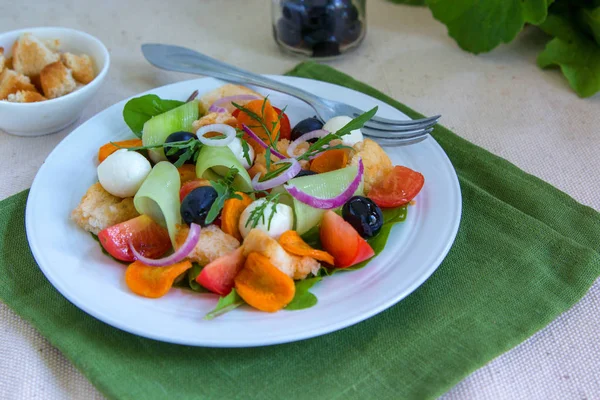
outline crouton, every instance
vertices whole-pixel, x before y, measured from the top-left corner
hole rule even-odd
[[[71,53],[62,53],[61,56],[61,60],[67,68],[71,69],[73,76],[75,80],[81,83],[86,84],[90,82],[94,79],[94,73],[92,61],[89,56],[84,54],[80,56],[75,55]]]
[[[254,95],[263,98],[263,96],[256,92],[246,87],[232,84],[227,84],[203,95],[200,99],[200,110],[203,114],[207,113],[211,105],[217,100],[221,98],[239,95]],[[236,109],[231,103],[219,105],[231,113]],[[244,105],[251,100],[241,100],[236,102],[237,104]]]
[[[4,69],[5,63],[4,48],[2,47],[0,47],[0,73],[2,73],[3,69]]]
[[[136,217],[139,215],[134,206],[133,202],[133,198],[126,198],[122,199],[112,195],[105,190],[99,183],[95,183],[86,192],[77,208],[72,211],[71,218],[76,224],[85,230],[97,235],[101,230]]]
[[[316,275],[320,267],[319,262],[312,258],[307,256],[301,257],[290,254],[274,239],[260,229],[252,229],[243,241],[243,251],[245,256],[252,252],[257,252],[269,259],[271,263],[284,273],[295,280],[304,279],[310,274]]]
[[[12,70],[8,69],[4,69],[2,73],[0,73],[0,100],[4,100],[8,98],[9,95],[17,92],[22,90],[27,91],[31,91],[35,92],[36,88],[32,85],[30,80],[27,76],[19,74]]]
[[[4,62],[4,68],[7,69],[13,69],[13,62],[12,64],[13,58],[11,57],[5,57]]]
[[[76,89],[76,83],[72,75],[71,70],[65,67],[59,60],[50,64],[43,68],[40,74],[41,85],[45,96],[50,99],[56,98],[70,93]]]
[[[13,66],[15,71],[31,78],[39,75],[44,67],[59,60],[59,55],[50,50],[42,41],[27,32],[21,36],[14,45],[12,50],[13,60]]]
[[[205,115],[198,120],[194,121],[192,126],[195,133],[200,127],[213,124],[225,124],[233,127],[237,127],[237,122],[236,118],[232,116],[229,112],[222,113],[218,113],[210,113]]]
[[[393,167],[392,163],[389,157],[381,147],[374,141],[370,139],[364,139],[363,141],[356,143],[353,147],[356,152],[353,156],[350,162],[350,165],[358,165],[359,158],[362,159],[364,167],[364,190],[367,195],[372,186],[380,182],[388,173]]]
[[[29,103],[43,101],[47,99],[38,92],[30,91],[19,91],[13,94],[9,94],[7,99],[9,102],[22,103]]]
[[[191,261],[196,262],[202,266],[206,265],[220,257],[228,254],[240,247],[240,242],[232,236],[223,232],[220,228],[214,225],[210,225],[205,227],[201,230],[199,239],[195,247],[188,256]],[[176,236],[176,243],[177,247],[181,246],[185,241],[190,229],[186,226],[181,226]]]

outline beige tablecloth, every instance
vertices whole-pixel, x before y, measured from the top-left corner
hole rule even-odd
[[[447,37],[445,27],[434,20],[426,9],[392,5],[381,0],[369,0],[368,5],[368,36],[358,51],[331,64],[425,114],[443,114],[442,123],[467,139],[513,162],[526,171],[544,179],[585,204],[600,211],[600,95],[584,100],[577,98],[557,71],[542,72],[535,64],[536,55],[544,46],[546,37],[534,28],[527,29],[514,43],[500,47],[490,54],[476,56],[463,52]],[[143,42],[173,43],[198,49],[212,56],[256,72],[278,74],[292,68],[299,60],[281,54],[271,38],[269,2],[265,0],[177,1],[149,0],[92,2],[73,0],[45,2],[30,0],[3,0],[0,4],[0,32],[27,27],[60,25],[87,31],[102,40],[110,50],[112,63],[107,80],[92,104],[86,109],[79,123],[121,99],[158,86],[190,78],[186,75],[159,71],[144,61],[139,49]],[[445,395],[444,399],[600,399],[600,317],[600,284],[596,284],[582,301],[529,340],[472,374]],[[102,395],[55,349],[30,326],[0,303],[0,399],[103,399]],[[0,132],[0,199],[29,187],[39,167],[52,148],[73,129],[39,138],[19,138]]]

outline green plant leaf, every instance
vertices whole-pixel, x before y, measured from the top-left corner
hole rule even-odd
[[[123,117],[126,123],[135,134],[139,137],[141,137],[144,123],[153,117],[175,108],[185,103],[184,102],[175,100],[166,100],[162,99],[156,95],[150,94],[128,100],[123,110]]]
[[[502,43],[507,43],[513,40],[522,29],[525,23],[540,24],[546,19],[548,6],[552,1],[546,0],[426,0],[435,18],[447,26],[449,35],[454,38],[460,47],[465,50],[476,54],[489,51]]]
[[[316,296],[308,291],[313,285],[322,280],[321,276],[311,278],[295,282],[296,290],[295,295],[293,299],[285,308],[287,310],[299,310],[309,308],[317,304],[318,301]]]
[[[555,36],[538,56],[537,63],[542,68],[558,66],[567,79],[570,85],[580,97],[589,97],[600,91],[600,48],[594,40],[578,30],[571,20],[561,15],[551,14],[540,27],[548,34]]]
[[[235,289],[233,289],[228,295],[224,297],[220,297],[216,307],[205,316],[204,319],[209,320],[213,319],[230,311],[236,308],[245,303],[243,299],[238,295]]]
[[[589,9],[583,8],[579,10],[579,16],[581,20],[585,25],[587,27],[587,31],[593,36],[597,44],[600,46],[600,7],[593,9]]]

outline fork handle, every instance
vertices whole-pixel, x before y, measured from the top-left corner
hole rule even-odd
[[[168,70],[209,76],[227,81],[244,84],[248,84],[270,89],[294,96],[314,107],[313,105],[317,105],[323,107],[327,107],[319,98],[310,93],[298,88],[236,67],[187,48],[172,45],[154,44],[143,44],[142,51],[146,59],[155,66],[162,69]]]

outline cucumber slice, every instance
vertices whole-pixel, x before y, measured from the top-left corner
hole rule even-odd
[[[356,166],[350,166],[345,168],[321,174],[305,176],[292,179],[288,182],[300,190],[314,197],[327,198],[332,198],[342,193],[357,175],[358,169]],[[301,235],[320,223],[322,217],[326,210],[314,208],[299,201],[294,198],[294,206],[296,226],[296,231]],[[363,183],[362,181],[354,195],[363,195]]]
[[[221,147],[203,146],[199,153],[196,165],[196,175],[198,177],[210,180],[217,180],[226,175],[231,168],[236,168],[239,172],[233,182],[233,187],[237,190],[245,192],[252,191],[251,179],[247,172],[233,153],[228,147]]]
[[[167,228],[173,245],[175,248],[175,238],[177,231],[177,225],[181,223],[179,194],[180,186],[180,177],[177,168],[172,164],[168,162],[158,162],[153,168],[134,197],[134,206],[139,213],[147,215],[162,226]]]
[[[168,136],[172,133],[179,131],[183,131],[192,132],[192,123],[197,120],[199,116],[198,101],[191,101],[164,113],[157,115],[146,122],[143,127],[142,140],[144,146],[156,145],[163,144]],[[151,159],[156,163],[162,161],[166,161],[167,159],[162,148],[150,149],[148,153]]]

